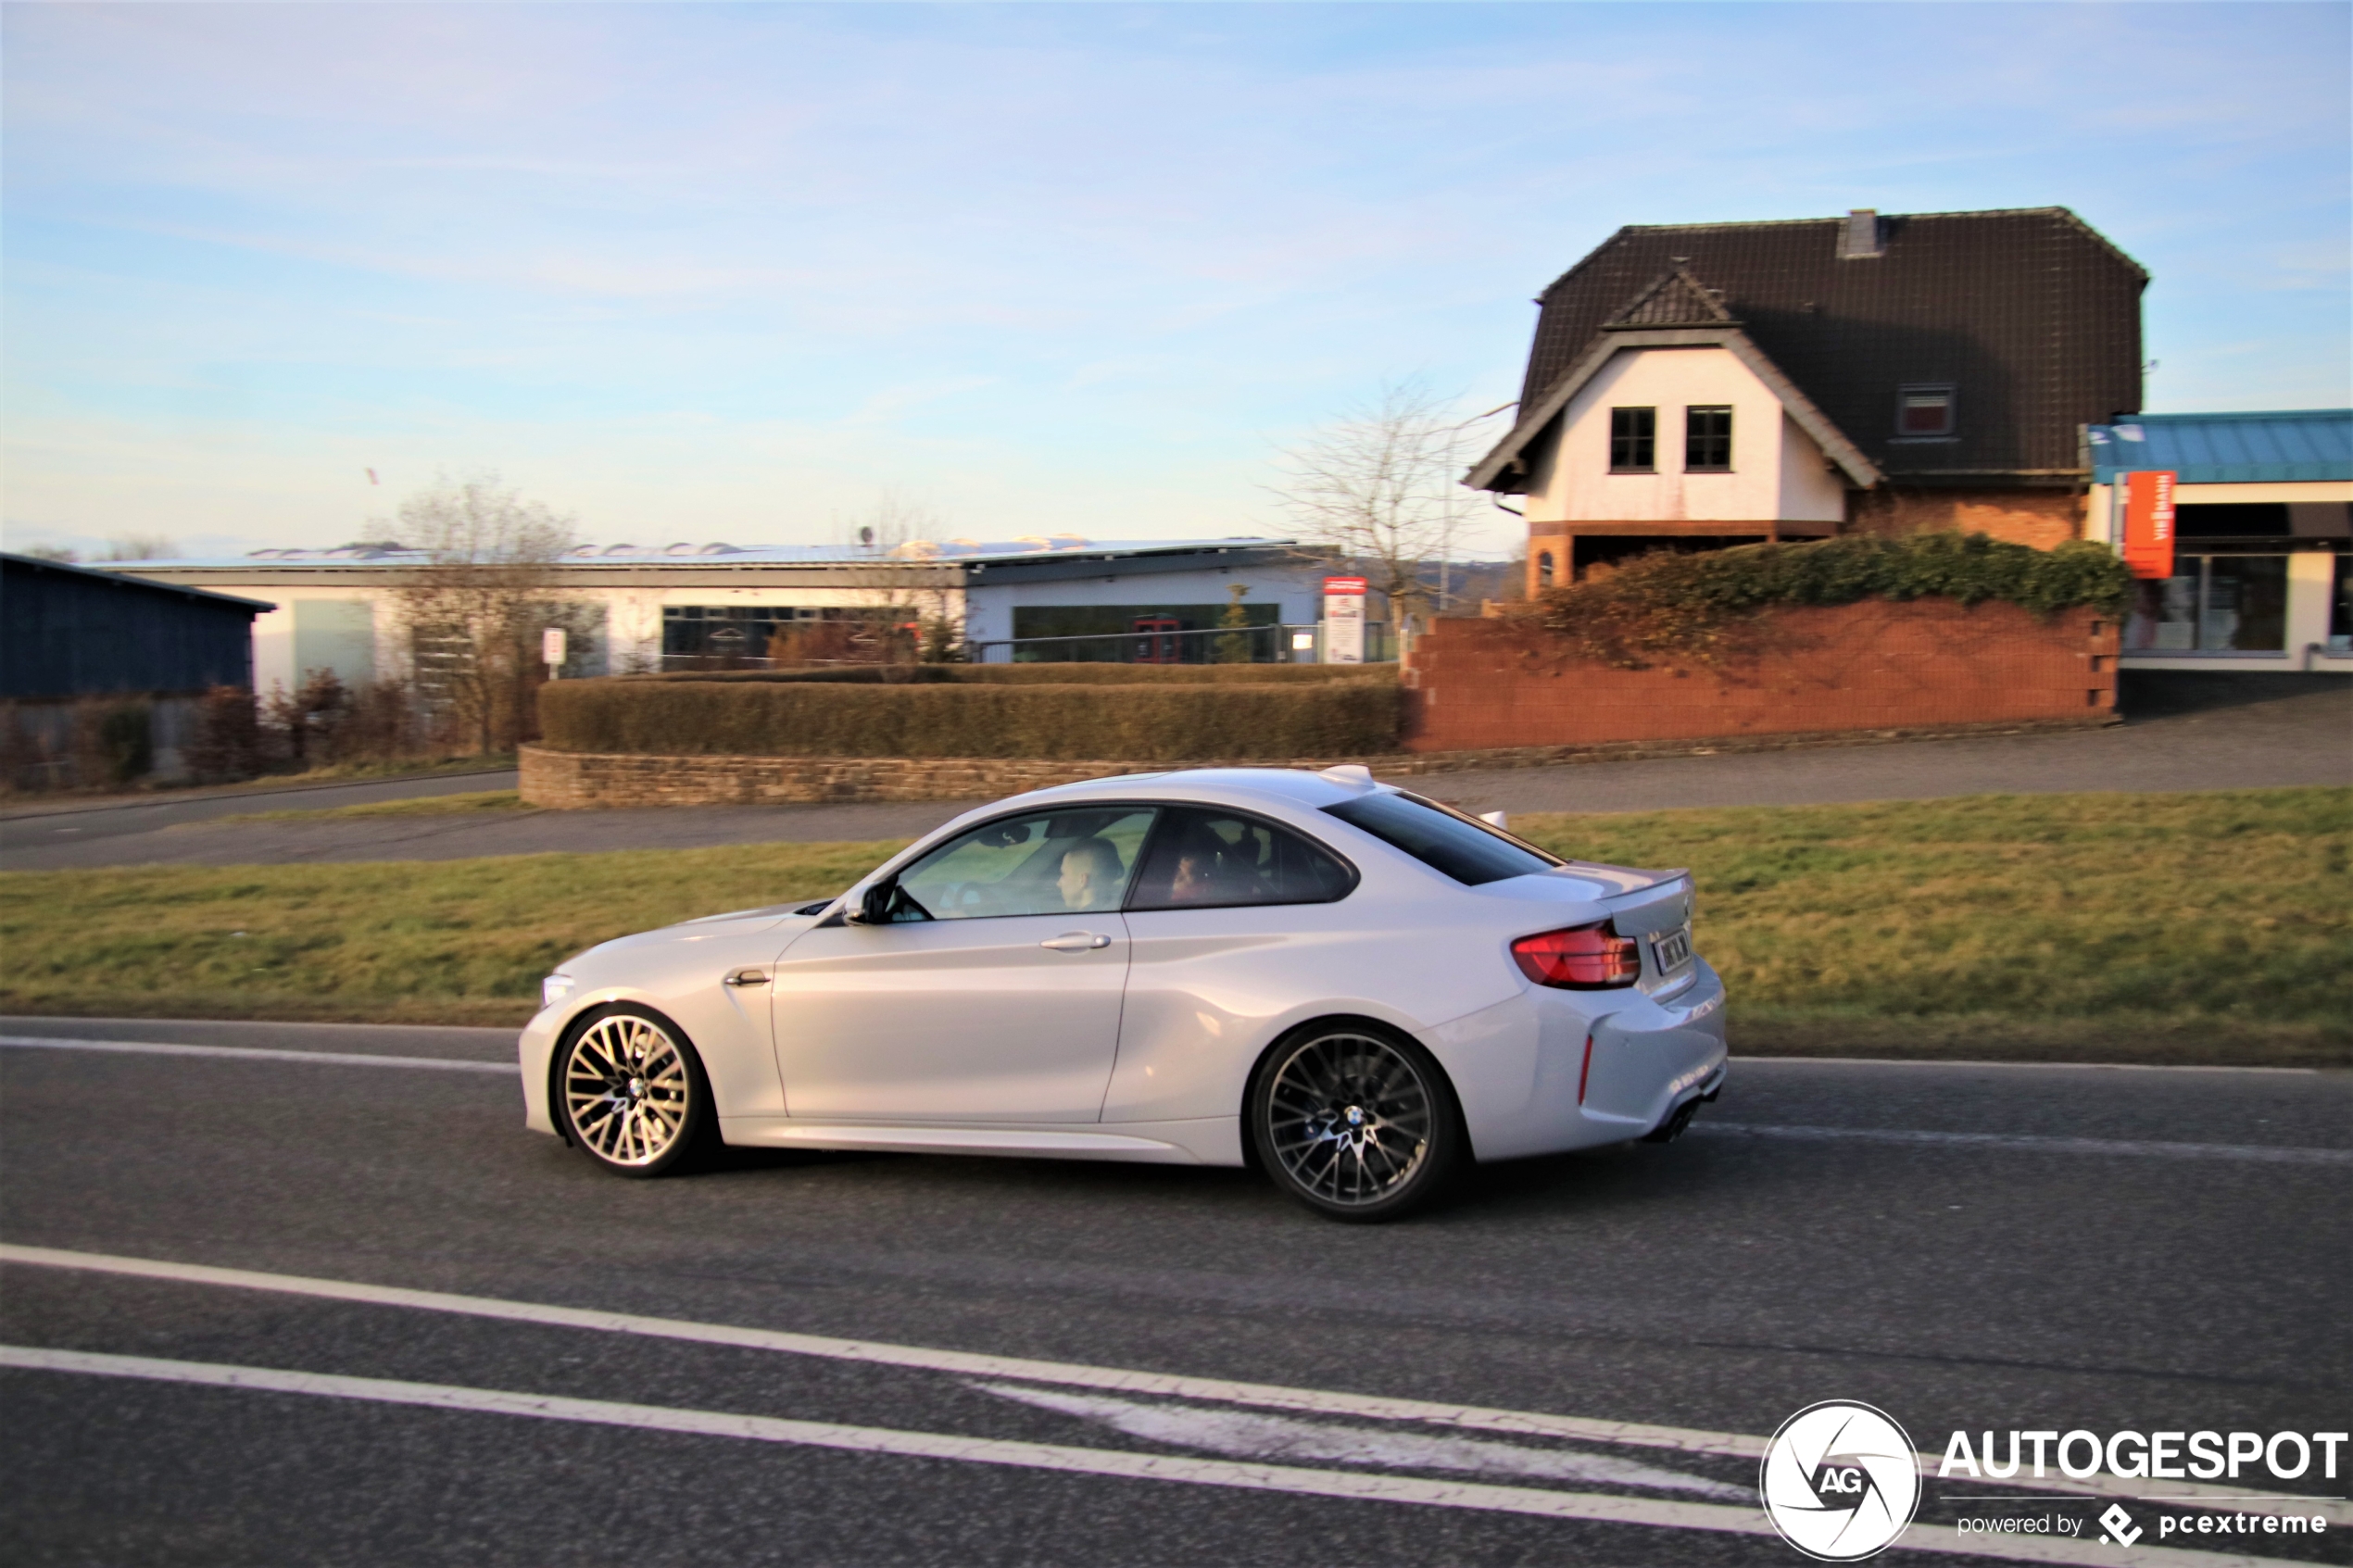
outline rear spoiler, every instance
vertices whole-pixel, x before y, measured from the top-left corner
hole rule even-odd
[[[1571,873],[1586,879],[1612,884],[1612,890],[1604,897],[1613,899],[1680,881],[1689,885],[1692,880],[1689,869],[1646,870],[1584,861],[1572,860],[1546,874]]]

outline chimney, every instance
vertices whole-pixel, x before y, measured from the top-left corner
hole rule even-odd
[[[1841,232],[1838,252],[1840,259],[1877,258],[1884,253],[1877,209],[1850,209]]]

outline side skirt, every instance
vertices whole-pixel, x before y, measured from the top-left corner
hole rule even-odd
[[[1232,1166],[1243,1165],[1238,1121],[1231,1117],[1158,1123],[1116,1123],[1118,1132],[1064,1125],[945,1125],[814,1122],[786,1117],[723,1118],[721,1135],[731,1146],[1050,1158]]]

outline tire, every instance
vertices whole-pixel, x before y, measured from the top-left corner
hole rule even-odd
[[[1448,1182],[1466,1145],[1457,1102],[1444,1073],[1424,1047],[1391,1031],[1362,1022],[1335,1022],[1307,1026],[1282,1039],[1265,1057],[1252,1083],[1246,1112],[1251,1145],[1265,1173],[1291,1198],[1326,1218],[1346,1223],[1380,1223],[1397,1218],[1429,1202]]]
[[[568,1033],[551,1074],[550,1098],[563,1135],[604,1170],[632,1177],[651,1177],[676,1172],[698,1159],[711,1140],[715,1121],[708,1081],[691,1044],[673,1022],[650,1010],[625,1003],[592,1010]]]

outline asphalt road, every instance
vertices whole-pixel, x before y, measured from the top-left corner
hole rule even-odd
[[[1420,791],[1478,811],[1624,811],[1666,808],[1907,799],[1995,792],[2158,791],[2353,784],[2353,684],[2334,677],[2178,677],[2143,696],[2141,719],[2104,730],[1422,775],[1404,781]],[[683,849],[742,844],[913,838],[971,808],[967,802],[497,812],[230,823],[219,817],[261,810],[308,809],[401,797],[513,787],[512,774],[314,788],[301,795],[215,797],[0,817],[0,868],[28,871],[139,864],[226,864],[462,859],[479,856],[634,848]]]
[[[1798,1563],[1754,1509],[1755,1441],[1817,1399],[1870,1400],[1935,1452],[1954,1428],[2343,1430],[2353,1379],[2353,1078],[2317,1073],[1738,1061],[1725,1098],[1684,1141],[1482,1169],[1441,1210],[1391,1228],[1337,1227],[1294,1209],[1244,1172],[937,1158],[736,1155],[711,1173],[645,1184],[613,1179],[522,1126],[506,1034],[489,1031],[3,1019],[0,1035],[287,1052],[256,1057],[0,1046],[0,1509],[11,1563]],[[1957,1534],[1956,1519],[2027,1512],[2089,1520],[2111,1500],[2038,1485],[1930,1481],[1919,1539],[1999,1557],[2006,1544]],[[2347,1562],[2353,1515],[2340,1500],[2322,1537],[2233,1537],[2249,1556]],[[2043,1561],[2131,1564],[2089,1524],[2080,1539],[2032,1539]],[[2152,1548],[2163,1522],[2229,1512],[2215,1500],[2127,1505]],[[2344,1499],[2344,1480],[2260,1486]],[[558,1308],[669,1319],[633,1325]]]

